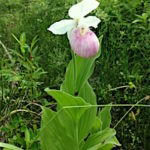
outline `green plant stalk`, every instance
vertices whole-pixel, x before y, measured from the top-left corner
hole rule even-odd
[[[78,126],[79,125],[75,124],[75,138],[76,150],[79,150],[79,146],[78,137]]]
[[[76,61],[75,54],[72,49],[71,52],[73,61],[74,71],[74,93],[75,91],[74,96],[76,93]]]
[[[19,110],[14,110],[11,112],[9,113],[11,114],[8,114],[0,119],[0,122],[7,118],[7,117],[11,117],[10,116],[19,112],[23,112],[33,114],[37,116],[41,116],[40,115],[33,111],[29,110],[21,109],[17,109]]]
[[[119,124],[127,115],[134,107],[146,99],[147,98],[144,98],[140,100],[135,104],[133,105],[132,106],[123,116],[117,123],[114,127],[115,129]]]
[[[91,105],[77,106],[66,106],[59,110],[63,111],[61,110],[65,109],[76,108],[88,108],[101,107],[111,107],[109,106],[114,107],[145,107],[149,108],[150,106],[150,105],[138,104],[111,104],[113,105],[107,104],[103,104],[105,105]]]

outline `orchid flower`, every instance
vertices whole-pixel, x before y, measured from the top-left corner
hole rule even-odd
[[[99,48],[99,43],[98,40],[99,39],[95,40],[97,38],[95,34],[88,28],[91,27],[97,28],[99,23],[100,23],[100,19],[94,16],[90,16],[86,17],[85,16],[94,10],[99,6],[99,2],[98,2],[95,0],[84,0],[74,5],[69,9],[69,16],[73,19],[68,19],[62,20],[51,25],[48,29],[50,31],[54,34],[62,35],[63,34],[67,33],[68,37],[69,40],[72,48],[76,54],[81,56],[82,57],[90,57],[96,54]],[[75,38],[71,37],[76,35],[74,33],[78,34],[79,36],[75,36],[78,37],[78,41],[77,38]],[[95,43],[93,42],[97,41],[96,45],[94,45]],[[93,37],[94,35],[94,39],[93,41]],[[73,31],[78,30],[75,32]],[[73,43],[74,45],[71,44]],[[79,30],[79,34],[78,33]],[[81,46],[82,44],[82,48]]]

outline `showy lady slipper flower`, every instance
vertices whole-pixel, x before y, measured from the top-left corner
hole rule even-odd
[[[81,31],[77,28],[75,28],[71,33],[70,39],[70,43],[72,48],[76,54],[82,57],[88,58],[89,57],[96,55],[99,49],[99,41],[97,37],[90,29],[86,29],[87,31],[83,31],[85,30],[84,28],[80,30],[84,30],[82,31]],[[84,33],[81,32],[86,32]]]
[[[81,2],[72,6],[69,10],[69,16],[74,19],[66,19],[55,23],[48,28],[48,30],[55,34],[61,35],[67,33],[70,43],[71,47],[76,54],[82,57],[90,57],[96,55],[98,51],[99,47],[99,41],[97,37],[89,28],[92,27],[97,28],[98,24],[100,23],[100,19],[94,16],[90,16],[86,17],[85,16],[91,12],[99,6],[99,2],[98,2],[95,0],[82,0]]]

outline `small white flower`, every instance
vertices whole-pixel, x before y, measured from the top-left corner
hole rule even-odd
[[[54,34],[62,35],[63,34],[67,33],[69,38],[70,33],[73,29],[77,27],[81,28],[82,27],[87,28],[92,27],[97,28],[98,24],[100,23],[100,19],[94,16],[84,17],[88,14],[94,10],[99,6],[99,2],[98,2],[95,0],[84,0],[79,3],[72,6],[69,10],[69,16],[74,19],[68,19],[62,20],[51,25],[48,29],[50,31]]]

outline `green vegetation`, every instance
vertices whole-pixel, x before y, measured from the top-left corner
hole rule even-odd
[[[46,30],[53,23],[64,18],[68,18],[68,8],[77,1],[73,0],[25,0],[0,0],[0,86],[0,142],[3,142],[15,145],[24,149],[37,150],[41,148],[40,141],[40,136],[41,106],[50,107],[56,111],[56,102],[43,90],[46,88],[55,89],[59,89],[60,85],[63,83],[67,65],[71,59],[70,46],[66,35],[62,36],[56,36]],[[101,56],[96,61],[95,71],[89,81],[97,95],[98,104],[133,104],[146,97],[142,102],[144,104],[150,104],[149,96],[150,94],[150,4],[149,0],[100,0],[100,7],[92,14],[98,16],[101,20],[99,27],[94,30],[98,37],[103,36]],[[149,144],[150,136],[150,108],[142,107],[135,107],[127,115],[115,128],[117,138],[122,146],[115,149],[139,150],[142,149],[148,150],[150,146]],[[130,107],[112,107],[111,113],[112,117],[111,127],[113,128]],[[7,149],[10,146],[5,145]]]

